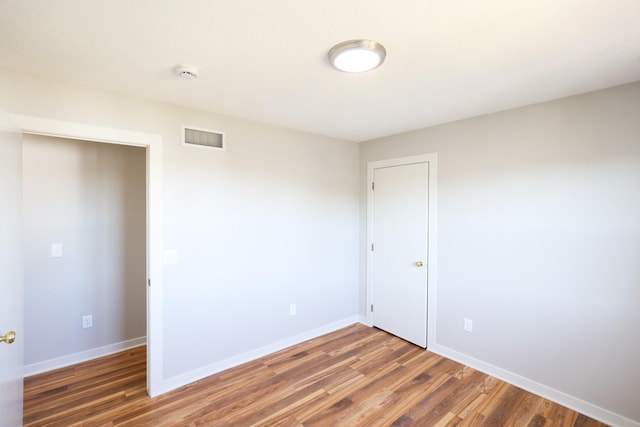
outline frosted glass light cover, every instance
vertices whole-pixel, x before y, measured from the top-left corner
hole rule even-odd
[[[337,56],[334,61],[334,65],[339,69],[346,72],[362,72],[371,70],[377,67],[380,62],[380,58],[376,52],[364,49],[353,49],[342,53]]]
[[[353,40],[338,44],[329,51],[329,60],[332,66],[341,71],[355,73],[369,71],[376,68],[384,61],[386,54],[384,47],[378,43],[366,40]]]

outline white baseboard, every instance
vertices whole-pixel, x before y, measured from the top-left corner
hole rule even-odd
[[[509,371],[490,364],[462,353],[440,345],[436,344],[429,347],[428,350],[447,358],[463,364],[540,396],[595,419],[613,426],[624,427],[640,427],[640,422],[635,421],[614,413],[610,411],[587,402]]]
[[[359,322],[360,318],[356,315],[317,328],[279,341],[226,359],[165,380],[159,394],[167,392],[230,368],[243,364],[286,348],[326,334]]]
[[[56,369],[83,362],[112,354],[132,348],[138,347],[146,344],[146,336],[125,341],[64,356],[24,366],[24,376],[26,377]]]
[[[441,345],[437,344],[429,346],[428,350],[445,357],[497,378],[562,405],[600,421],[617,427],[640,427],[640,422],[632,420],[527,378]],[[359,323],[369,326],[366,316],[356,315],[320,327],[241,354],[165,380],[159,394],[170,391],[203,378],[303,342],[354,324]],[[137,338],[25,366],[23,372],[25,377],[105,356],[146,344],[146,337]]]
[[[366,315],[359,315],[358,318],[358,322],[366,326],[371,327],[373,326],[369,321]]]

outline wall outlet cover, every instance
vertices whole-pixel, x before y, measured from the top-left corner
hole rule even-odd
[[[82,322],[83,328],[90,328],[93,326],[92,315],[86,315],[82,317]]]

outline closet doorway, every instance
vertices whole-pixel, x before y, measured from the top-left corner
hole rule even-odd
[[[87,141],[128,146],[142,147],[145,153],[145,166],[146,246],[146,332],[147,354],[147,392],[152,398],[167,390],[163,382],[163,356],[162,352],[163,340],[163,321],[162,304],[163,286],[162,239],[162,139],[160,135],[92,125],[88,124],[63,121],[13,114],[8,115],[16,129],[24,135],[28,134]],[[50,254],[60,250],[59,246],[49,248]],[[64,243],[61,251],[64,257]]]
[[[144,148],[46,136],[25,134],[22,141],[24,278],[24,354],[25,376],[81,362],[146,344],[146,157]]]

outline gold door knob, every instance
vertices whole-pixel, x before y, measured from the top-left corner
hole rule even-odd
[[[10,344],[14,342],[15,341],[16,333],[13,331],[11,331],[2,336],[0,336],[0,342],[5,342],[8,344]]]
[[[416,266],[421,267],[424,265],[422,261],[417,261],[416,264]]]

